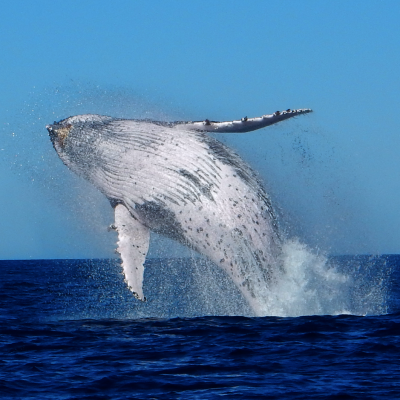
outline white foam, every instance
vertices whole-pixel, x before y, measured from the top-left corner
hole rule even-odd
[[[383,280],[378,277],[374,280],[355,271],[340,272],[336,266],[325,256],[313,251],[297,239],[289,239],[283,245],[281,262],[282,270],[277,273],[275,281],[267,288],[259,288],[259,294],[265,316],[278,316],[291,317],[309,315],[331,315],[346,314],[361,315],[381,313],[385,311],[385,298],[386,290]],[[364,290],[360,291],[361,286]]]

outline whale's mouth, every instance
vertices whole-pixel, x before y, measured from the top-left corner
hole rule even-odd
[[[48,130],[50,138],[53,144],[53,145],[58,144],[62,147],[64,147],[66,138],[67,138],[69,133],[72,128],[72,124],[68,124],[64,126],[58,124],[55,124],[51,125],[47,125],[46,128]]]

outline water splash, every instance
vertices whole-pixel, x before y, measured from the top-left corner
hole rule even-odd
[[[373,275],[367,273],[368,268],[373,267],[367,262],[356,264],[354,260],[346,265],[338,258],[329,259],[324,255],[311,250],[297,239],[286,240],[282,250],[282,270],[278,274],[275,284],[259,294],[263,299],[265,315],[293,316],[312,315],[326,315],[349,314],[357,315],[376,314],[382,314],[387,312],[386,298],[387,294],[387,280],[384,279],[387,273],[383,265],[374,265],[375,270]],[[361,264],[364,270],[360,270]],[[361,292],[360,287],[364,288]]]
[[[47,290],[59,292],[57,303],[51,306],[51,318],[73,319],[90,318],[118,318],[122,319],[191,317],[204,316],[254,316],[253,312],[229,277],[217,266],[193,253],[192,258],[173,258],[151,259],[146,262],[144,285],[144,291],[148,302],[141,302],[135,299],[127,287],[118,260],[59,261],[59,273],[49,272],[49,281],[46,285]],[[283,247],[282,260],[284,268],[277,278],[274,285],[259,288],[258,294],[264,306],[263,312],[264,316],[296,317],[307,315],[336,315],[341,314],[364,315],[379,315],[388,313],[388,293],[390,273],[385,257],[354,256],[340,257],[327,257],[312,251],[297,239],[287,240]]]
[[[281,269],[276,270],[274,280],[267,286],[260,284],[256,287],[257,297],[262,306],[260,315],[269,316],[294,317],[308,315],[336,315],[341,314],[364,315],[379,315],[388,313],[388,305],[387,301],[389,288],[390,272],[383,257],[360,256],[330,257],[312,250],[296,238],[287,240],[283,245],[281,259]],[[251,310],[238,295],[238,291],[209,263],[203,263],[200,267],[192,262],[191,268],[196,267],[195,272],[194,286],[191,290],[198,291],[198,302],[208,304],[206,315],[238,315],[253,315]],[[224,301],[215,302],[215,292],[222,294]],[[213,309],[209,304],[218,304]]]

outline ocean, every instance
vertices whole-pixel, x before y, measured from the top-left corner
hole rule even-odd
[[[206,261],[198,258],[151,259],[146,262],[144,290],[147,300],[144,304],[135,299],[126,287],[118,259],[0,261],[0,399],[216,399],[400,399],[400,256],[339,256],[324,258],[308,255],[297,248],[295,260],[286,265],[287,273],[266,296],[266,317],[255,317],[236,289],[224,275]]]

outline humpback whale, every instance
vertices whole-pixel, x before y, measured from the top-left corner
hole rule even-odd
[[[253,131],[299,115],[309,113],[310,109],[288,110],[257,117],[224,122],[210,121],[163,122],[148,120],[123,119],[91,114],[73,116],[62,120],[46,127],[53,145],[60,158],[68,168],[94,185],[107,197],[115,211],[115,221],[112,226],[118,233],[117,250],[120,254],[126,283],[137,299],[145,301],[143,290],[144,263],[149,248],[150,232],[155,232],[177,241],[197,251],[226,271],[257,315],[262,315],[262,307],[258,298],[258,290],[270,285],[278,268],[281,240],[277,222],[270,199],[256,173],[235,152],[208,134],[224,132],[239,133]]]

